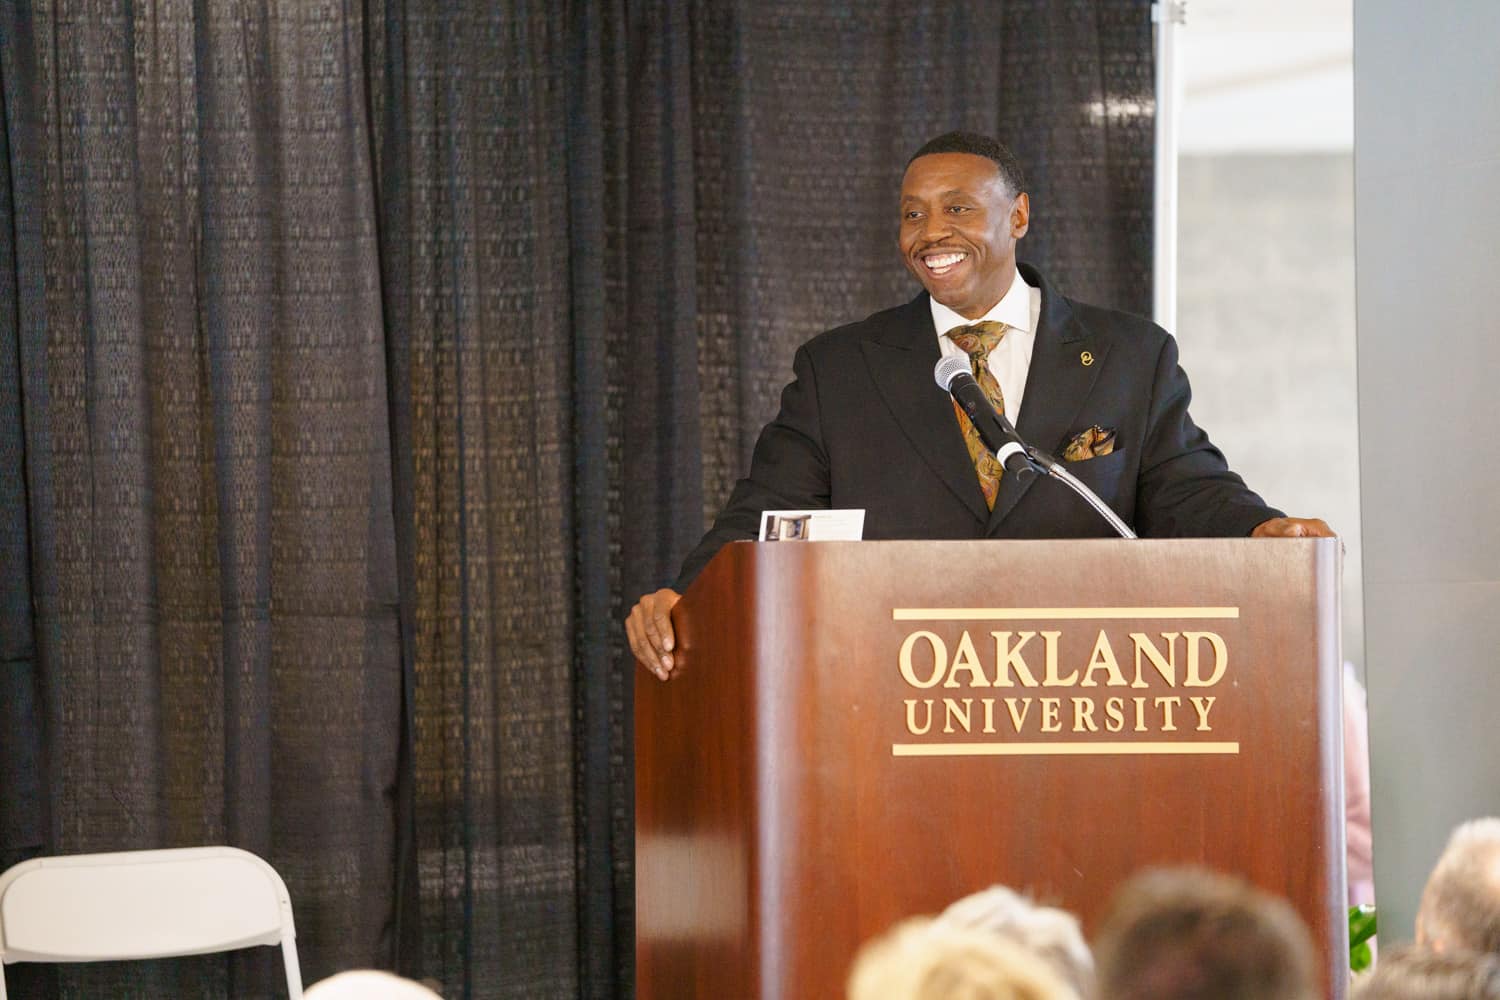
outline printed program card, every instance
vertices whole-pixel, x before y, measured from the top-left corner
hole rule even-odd
[[[865,509],[842,509],[838,510],[769,510],[762,513],[759,541],[851,541],[862,540]]]

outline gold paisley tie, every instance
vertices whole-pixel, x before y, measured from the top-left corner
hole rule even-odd
[[[974,376],[997,412],[1004,413],[1004,401],[1001,389],[986,363],[988,355],[1003,337],[1008,328],[1005,324],[995,321],[986,321],[950,329],[945,335],[969,355]],[[954,407],[988,507],[993,511],[1003,468],[984,444],[977,430],[956,401]]]

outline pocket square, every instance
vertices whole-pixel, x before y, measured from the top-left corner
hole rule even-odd
[[[1073,437],[1066,446],[1062,456],[1065,461],[1078,462],[1111,454],[1114,449],[1116,434],[1115,430],[1103,428],[1096,424]]]

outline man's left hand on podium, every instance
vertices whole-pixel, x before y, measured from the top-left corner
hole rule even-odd
[[[671,588],[663,588],[650,594],[643,595],[632,609],[625,623],[630,647],[637,661],[663,681],[670,679],[674,663],[675,636],[670,616],[671,610],[682,596]]]
[[[1279,517],[1268,520],[1256,526],[1251,533],[1251,537],[1336,537],[1336,533],[1322,519],[1310,518]]]

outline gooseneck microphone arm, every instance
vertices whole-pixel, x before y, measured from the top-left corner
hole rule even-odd
[[[969,418],[986,446],[1006,470],[1014,474],[1029,470],[1038,472],[1064,483],[1095,510],[1121,538],[1134,539],[1138,536],[1099,496],[1074,476],[1056,459],[1025,442],[1004,414],[992,405],[974,377],[966,360],[956,357],[943,357],[934,368],[934,377],[939,387],[950,393]]]
[[[1133,531],[1099,496],[1069,472],[1059,463],[1037,451],[1037,454],[1050,461],[1051,465],[1038,465],[1050,476],[1064,483],[1093,508],[1116,532],[1121,538],[1136,539],[1137,535]]]

